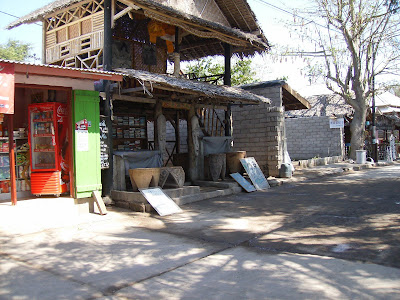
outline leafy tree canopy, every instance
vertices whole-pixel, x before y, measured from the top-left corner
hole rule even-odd
[[[223,77],[216,75],[220,75],[224,74],[224,64],[220,63],[215,60],[211,58],[204,58],[192,63],[188,64],[184,72],[190,74],[194,74],[197,78],[208,77],[208,81],[212,81],[215,80],[217,84],[223,84]],[[252,59],[244,59],[242,60],[238,60],[234,62],[231,68],[231,80],[232,86],[236,86],[251,83],[257,81],[256,77],[256,72],[251,69]]]
[[[322,76],[325,80],[327,87],[335,93],[341,95],[354,109],[354,114],[351,126],[351,157],[355,159],[355,151],[364,147],[364,139],[365,121],[370,100],[374,92],[374,78],[380,75],[399,75],[400,45],[398,30],[398,25],[400,21],[400,15],[397,11],[398,7],[398,0],[310,0],[310,4],[315,4],[302,13],[305,17],[295,18],[293,25],[297,28],[303,40],[308,40],[311,47],[302,44],[296,54],[313,57],[314,61],[310,62],[307,72],[309,76]]]
[[[17,61],[25,61],[30,58],[35,58],[35,55],[30,55],[30,52],[32,48],[30,44],[29,43],[25,43],[21,41],[15,40],[11,40],[11,39],[5,44],[0,44],[0,59],[12,60]]]

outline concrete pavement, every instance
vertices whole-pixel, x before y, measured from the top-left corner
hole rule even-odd
[[[352,299],[356,298],[369,299],[397,299],[400,295],[400,269],[311,255],[279,254],[268,254],[258,250],[236,245],[244,236],[239,236],[223,243],[219,242],[205,241],[184,234],[180,235],[166,232],[167,224],[160,218],[150,220],[145,216],[139,216],[135,213],[111,212],[108,220],[97,221],[73,227],[51,230],[14,237],[1,243],[0,284],[0,299],[174,299],[322,299]],[[196,212],[188,210],[178,216],[168,218],[181,222],[190,221]],[[226,220],[225,231],[243,231],[244,223],[228,224],[233,221]]]
[[[243,193],[182,206],[182,213],[166,217],[132,212],[121,209],[113,209],[105,216],[92,214],[77,217],[67,223],[69,217],[47,218],[51,224],[45,224],[45,214],[33,217],[29,212],[29,206],[26,202],[24,216],[12,215],[14,207],[0,206],[0,237],[0,299],[196,299],[200,298],[223,299],[311,299],[355,299],[398,299],[400,295],[400,269],[374,264],[316,255],[281,253],[275,249],[269,249],[270,244],[263,244],[266,235],[285,236],[284,225],[289,221],[304,220],[299,211],[312,216],[319,208],[314,204],[305,203],[311,192],[295,185],[292,181],[288,186],[250,194]],[[376,177],[385,180],[399,175],[400,167],[396,165],[347,175],[341,180],[356,182]],[[291,196],[286,206],[280,204],[281,198]],[[250,245],[260,237],[262,238],[256,247]],[[391,219],[389,225],[396,227],[396,219]],[[296,241],[287,236],[285,240]]]

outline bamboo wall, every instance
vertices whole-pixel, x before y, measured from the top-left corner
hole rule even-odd
[[[58,12],[53,16],[47,16],[45,45],[46,53],[46,63],[51,64],[56,64],[69,67],[98,68],[102,65],[100,58],[102,52],[104,37],[104,23],[103,0],[86,1],[82,4],[70,7],[63,11]]]

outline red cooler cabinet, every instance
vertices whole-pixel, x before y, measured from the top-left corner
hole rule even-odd
[[[31,193],[38,196],[43,195],[54,195],[59,196],[69,190],[69,171],[68,148],[68,117],[66,104],[61,103],[49,102],[47,103],[33,104],[29,105],[29,139],[30,153],[31,175]]]

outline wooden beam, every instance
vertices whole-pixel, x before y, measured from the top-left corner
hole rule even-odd
[[[308,109],[311,107],[310,103],[298,93],[294,90],[286,83],[282,86],[284,90],[285,90],[294,97],[294,98]]]
[[[113,94],[112,97],[113,100],[129,101],[130,102],[144,103],[155,104],[157,99],[141,97],[136,97],[125,95]]]
[[[103,11],[90,15],[85,17],[83,17],[78,20],[76,20],[67,24],[62,25],[59,27],[55,27],[49,30],[47,27],[47,33],[51,33],[52,31],[56,31],[65,26],[71,26],[77,23],[80,23],[85,20],[93,18],[93,17],[98,15],[103,14]],[[77,39],[81,37],[81,36],[77,38],[75,39]],[[91,33],[93,33],[92,31]]]
[[[135,5],[131,2],[127,0],[118,0],[118,2],[120,2],[135,10],[139,10],[140,8],[140,7]]]
[[[122,89],[121,92],[122,94],[129,93],[133,92],[144,91],[143,87],[138,87],[134,88]]]
[[[57,12],[52,12],[52,13],[45,16],[45,19],[49,19],[53,17],[57,17],[60,14],[73,9],[78,7],[82,7],[85,3],[86,4],[93,1],[91,0],[87,0],[89,1],[82,2],[72,5],[60,10],[55,11]]]
[[[93,191],[92,194],[92,196],[94,199],[98,208],[100,215],[105,215],[107,214],[107,210],[100,193],[99,191]]]
[[[116,3],[115,1],[117,0],[111,0],[111,27],[114,28],[115,24],[115,15],[116,7]]]
[[[180,50],[182,51],[191,50],[195,48],[204,46],[204,42],[198,42],[196,43],[192,43],[184,45],[181,45],[181,46]],[[208,46],[213,45],[221,44],[221,41],[215,39],[211,40],[209,39],[207,42],[207,44]]]
[[[132,7],[128,7],[126,8],[113,16],[113,23],[118,19],[120,18],[132,10],[134,9]]]

